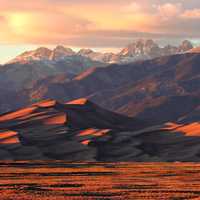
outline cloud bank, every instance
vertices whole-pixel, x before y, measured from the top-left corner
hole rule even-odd
[[[31,0],[14,0],[8,2],[7,0],[0,0],[0,26],[1,24],[0,40],[0,44],[61,44],[77,46],[103,47],[110,46],[118,47],[136,37],[159,38],[198,38],[200,29],[199,23],[200,17],[200,2],[197,0],[172,0],[109,0],[75,0],[71,1],[67,0],[39,0],[35,1]]]

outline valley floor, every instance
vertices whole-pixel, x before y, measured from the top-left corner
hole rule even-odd
[[[108,200],[129,199],[139,200],[144,199],[159,200],[166,199],[164,200],[187,199],[200,199],[200,164],[188,163],[89,163],[43,162],[0,162],[0,200],[7,200],[12,199],[19,200],[28,199],[58,200],[66,199],[95,200],[106,199]]]

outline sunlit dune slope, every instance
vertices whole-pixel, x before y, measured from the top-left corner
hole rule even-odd
[[[192,123],[183,125],[185,124],[177,124],[171,123],[167,124],[167,129],[171,131],[180,132],[184,133],[187,136],[200,136],[200,122],[196,122]]]
[[[0,159],[9,160],[49,160],[86,161],[200,161],[199,151],[200,149],[200,125],[199,121],[187,124],[182,123],[178,124],[172,123],[156,126],[149,126],[148,123],[137,119],[124,116],[108,111],[100,107],[86,99],[82,98],[63,104],[53,100],[48,100],[37,103],[23,109],[0,115]]]
[[[0,115],[0,152],[4,151],[0,155],[0,159],[45,159],[55,159],[78,160],[94,160],[96,155],[96,149],[88,146],[88,145],[94,138],[101,137],[114,130],[137,130],[142,128],[146,124],[141,121],[110,112],[99,107],[86,99],[83,98],[69,102],[65,104],[61,104],[53,100],[48,100],[37,103],[29,107],[19,110]]]

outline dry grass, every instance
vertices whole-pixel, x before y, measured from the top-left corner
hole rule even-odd
[[[196,199],[200,198],[200,164],[186,163],[117,163],[85,163],[43,162],[32,163],[24,162],[14,162],[10,163],[0,163],[0,186],[1,200],[17,200],[30,199],[47,200],[78,199],[82,200],[87,199],[98,200],[102,199],[106,200],[130,199],[139,200],[144,199],[159,200]]]

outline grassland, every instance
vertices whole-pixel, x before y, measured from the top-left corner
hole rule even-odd
[[[188,163],[76,163],[54,162],[0,162],[0,199],[3,200],[36,200],[61,200],[65,199],[72,200],[99,200],[103,199],[110,200],[129,200],[127,199],[139,200],[144,199],[159,200],[166,199],[164,200],[196,199],[194,200],[200,199],[200,164]]]

